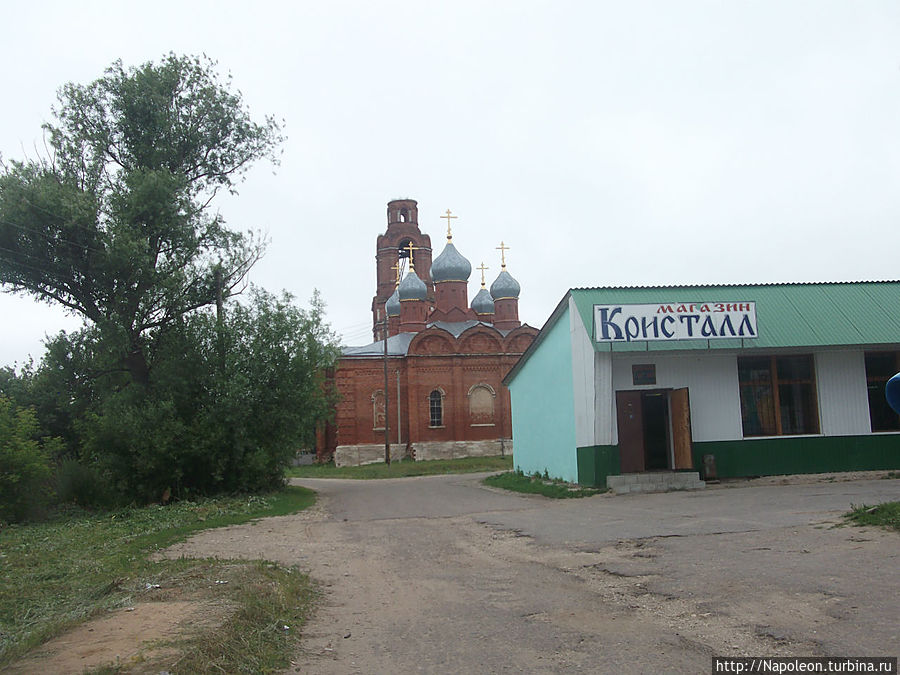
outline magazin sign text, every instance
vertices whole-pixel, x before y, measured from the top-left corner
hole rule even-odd
[[[598,342],[617,342],[738,338],[757,338],[757,331],[755,302],[706,302],[702,303],[680,303],[613,305],[594,305],[594,339]]]

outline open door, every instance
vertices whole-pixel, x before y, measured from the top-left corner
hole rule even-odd
[[[618,443],[620,458],[620,469],[622,473],[630,473],[643,472],[645,469],[642,400],[640,391],[617,391],[616,396]]]
[[[693,469],[691,426],[689,396],[687,388],[671,390],[670,400],[673,440],[674,469]]]

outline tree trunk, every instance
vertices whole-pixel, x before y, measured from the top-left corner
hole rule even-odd
[[[141,347],[136,347],[125,358],[125,365],[129,372],[134,383],[144,387],[148,386],[149,382],[149,367],[145,355]]]

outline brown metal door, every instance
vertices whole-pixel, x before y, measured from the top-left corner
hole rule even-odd
[[[618,391],[616,395],[618,442],[621,473],[644,472],[645,465],[641,391]]]
[[[691,424],[690,415],[689,395],[687,387],[671,391],[670,402],[672,418],[672,425],[674,456],[674,469],[693,469]]]

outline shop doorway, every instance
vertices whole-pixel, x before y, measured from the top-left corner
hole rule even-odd
[[[616,391],[618,443],[622,473],[684,469],[693,469],[689,397],[687,388],[680,389],[625,391]]]

